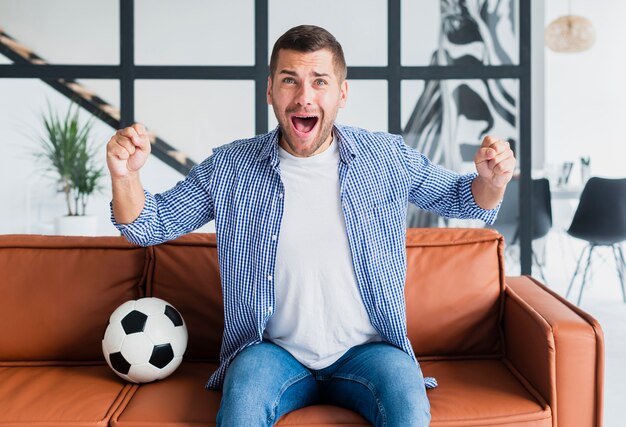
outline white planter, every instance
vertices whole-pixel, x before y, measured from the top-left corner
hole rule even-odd
[[[98,224],[97,217],[92,215],[87,215],[83,216],[66,216],[55,218],[55,235],[76,236],[96,236],[98,232]]]

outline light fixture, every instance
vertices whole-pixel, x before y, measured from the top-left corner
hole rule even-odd
[[[545,43],[551,50],[561,53],[566,53],[581,52],[590,49],[595,41],[595,31],[593,26],[589,19],[581,16],[576,16],[571,14],[571,0],[569,0],[569,14],[558,18],[551,22],[547,27],[545,31]]]

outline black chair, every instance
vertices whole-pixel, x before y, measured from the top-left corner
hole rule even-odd
[[[611,247],[615,261],[621,285],[623,299],[626,304],[626,291],[624,287],[626,272],[626,265],[620,243],[626,240],[626,179],[608,179],[596,177],[592,177],[587,182],[580,197],[580,201],[571,224],[567,232],[571,236],[587,241],[588,245],[583,250],[578,260],[576,268],[567,290],[566,297],[570,294],[573,284],[580,270],[582,259],[587,251],[587,259],[583,275],[582,282],[577,304],[579,305],[582,297],[593,252],[597,247],[606,246]]]
[[[488,226],[497,230],[505,239],[506,248],[508,248],[516,242],[519,224],[519,179],[515,176],[508,184],[496,219],[493,225]]]
[[[500,232],[504,237],[508,247],[519,243],[519,177],[514,177],[509,183],[506,190],[497,219],[492,227]],[[550,184],[548,179],[544,178],[532,180],[532,201],[533,202],[531,235],[532,241],[546,236],[552,228],[552,216]],[[538,267],[542,280],[546,282],[542,264],[533,249],[532,255],[534,264]]]

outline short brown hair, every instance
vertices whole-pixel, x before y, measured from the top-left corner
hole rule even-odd
[[[273,77],[276,70],[279,51],[282,49],[293,50],[301,52],[313,52],[324,49],[330,50],[332,54],[336,73],[342,81],[347,77],[347,68],[342,47],[332,34],[323,28],[312,25],[300,25],[290,29],[281,36],[274,44],[270,61],[270,77]]]

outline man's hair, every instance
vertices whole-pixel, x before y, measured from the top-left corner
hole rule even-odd
[[[270,61],[270,77],[273,77],[276,70],[279,52],[281,49],[294,50],[300,52],[313,52],[324,49],[330,50],[333,56],[333,60],[336,74],[342,82],[347,76],[347,68],[342,47],[332,34],[323,28],[312,25],[301,25],[292,28],[283,34],[274,44]]]

